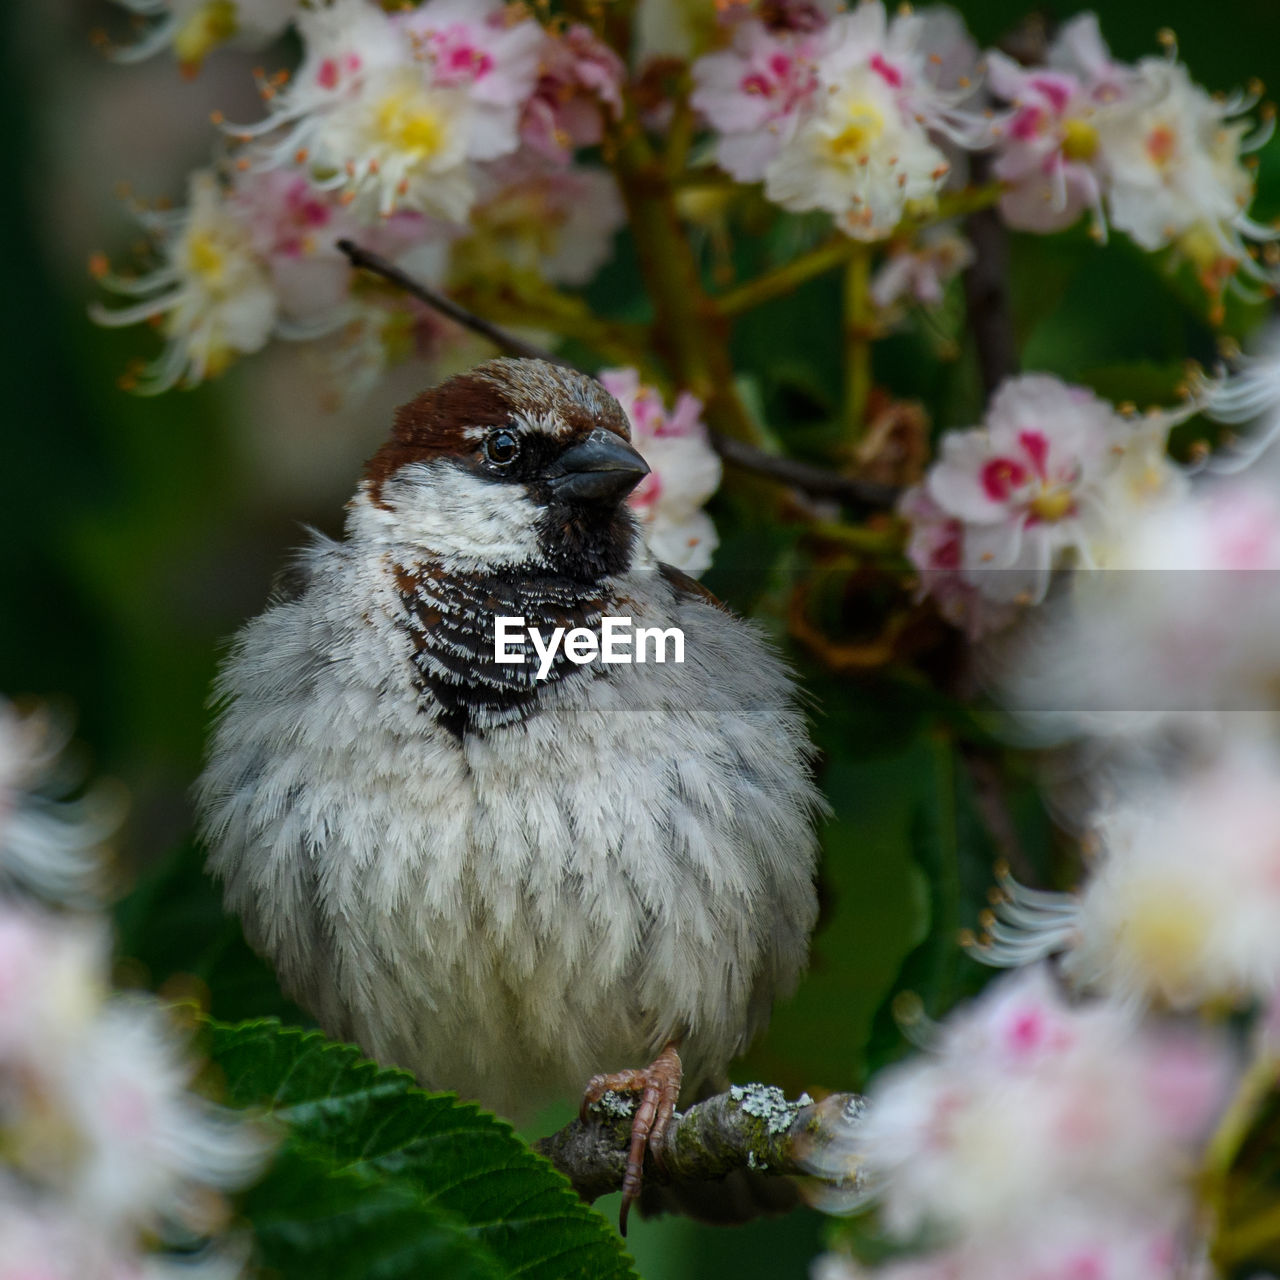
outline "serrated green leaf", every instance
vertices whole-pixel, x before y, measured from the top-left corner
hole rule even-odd
[[[259,1106],[287,1125],[286,1168],[273,1170],[248,1206],[266,1262],[286,1276],[312,1274],[323,1261],[323,1274],[431,1277],[518,1276],[540,1279],[634,1277],[634,1271],[612,1227],[576,1197],[565,1178],[521,1142],[507,1123],[448,1094],[426,1094],[406,1073],[377,1067],[353,1047],[268,1020],[233,1025],[213,1023],[212,1056],[225,1077],[228,1100],[239,1107]],[[366,1237],[376,1246],[376,1270],[359,1268]],[[303,1174],[318,1180],[314,1197],[299,1193],[295,1180]],[[311,1211],[322,1199],[329,1207],[323,1214]],[[331,1251],[351,1270],[339,1270]],[[428,1252],[437,1259],[424,1271]]]

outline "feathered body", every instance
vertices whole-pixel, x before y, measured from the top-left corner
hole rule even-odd
[[[801,971],[815,914],[813,821],[819,802],[809,777],[807,740],[789,675],[756,630],[648,556],[626,507],[580,493],[600,480],[563,482],[571,458],[627,439],[626,417],[596,382],[539,362],[502,360],[445,383],[401,410],[392,440],[370,463],[340,543],[317,537],[298,559],[288,589],[238,635],[217,684],[222,708],[197,796],[212,869],[253,944],[273,960],[285,987],[333,1035],[354,1040],[379,1060],[407,1067],[428,1087],[455,1089],[509,1115],[580,1088],[592,1072],[649,1061],[670,1038],[681,1037],[687,1080],[709,1079],[745,1046]],[[596,626],[605,613],[685,633],[685,662],[575,666],[561,655],[544,682],[534,667],[494,662],[494,617],[524,617],[531,627]],[[518,436],[519,465],[493,460],[511,445],[494,431]]]

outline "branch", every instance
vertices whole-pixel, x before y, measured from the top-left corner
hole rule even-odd
[[[777,1087],[756,1084],[734,1087],[676,1114],[667,1128],[660,1166],[651,1159],[646,1166],[646,1183],[662,1185],[717,1180],[740,1168],[777,1176],[812,1176],[823,1164],[820,1153],[828,1134],[841,1129],[862,1107],[861,1099],[851,1094],[834,1094],[816,1104],[804,1094],[799,1101],[788,1101]],[[609,1092],[591,1108],[592,1118],[586,1124],[576,1119],[556,1133],[535,1143],[535,1150],[552,1162],[587,1203],[621,1188],[626,1167],[635,1099]],[[859,1183],[856,1176],[826,1181],[825,1188],[838,1194],[856,1193]]]
[[[849,508],[870,510],[889,509],[895,504],[900,491],[892,486],[862,480],[783,456],[769,453],[745,442],[713,431],[710,435],[710,443],[723,460],[731,465],[781,484],[798,489],[816,498],[832,499]]]
[[[501,350],[512,356],[541,359],[563,365],[568,363],[550,353],[487,321],[406,273],[387,259],[347,239],[339,239],[336,247],[346,255],[354,267],[364,269],[388,281],[462,326],[486,338]]]
[[[964,274],[964,286],[969,327],[974,337],[984,389],[989,397],[1004,379],[1018,371],[1019,363],[1007,290],[1009,271],[1008,231],[995,208],[982,208],[966,217],[965,231],[974,249],[974,261]],[[989,159],[984,156],[974,156],[973,161],[975,179],[984,178]]]

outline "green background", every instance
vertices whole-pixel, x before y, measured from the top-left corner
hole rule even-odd
[[[0,303],[0,691],[63,697],[77,714],[87,767],[125,780],[136,800],[123,851],[142,881],[121,907],[123,978],[158,985],[189,974],[212,985],[214,1011],[226,1018],[287,1011],[202,884],[188,836],[187,789],[199,765],[207,691],[220,641],[263,604],[271,577],[305,522],[336,533],[343,500],[385,420],[356,414],[347,439],[318,418],[314,432],[336,461],[312,491],[262,475],[263,452],[253,447],[263,402],[244,395],[239,370],[215,385],[146,402],[118,391],[114,379],[149,336],[96,330],[85,317],[91,290],[76,235],[100,222],[102,246],[118,253],[126,242],[110,181],[67,186],[63,178],[82,156],[90,172],[110,172],[85,121],[107,79],[141,73],[104,66],[87,39],[100,7],[27,1],[0,8],[5,64],[0,80],[0,136],[7,141],[8,179],[0,213],[4,266]],[[835,817],[826,839],[825,914],[810,976],[742,1070],[789,1087],[856,1087],[902,1044],[885,1004],[896,988],[914,989],[937,1014],[980,978],[954,945],[957,928],[974,923],[995,853],[975,812],[972,779],[956,746],[958,733],[978,753],[996,750],[905,677],[841,682],[801,663],[820,710],[816,728]],[[1012,292],[1023,361],[1126,397],[1165,391],[1185,354],[1212,355],[1212,335],[1187,291],[1119,238],[1102,250],[1079,233],[1049,240],[1015,238]],[[1155,31],[1172,26],[1194,76],[1212,90],[1278,77],[1280,4],[1172,0],[1165,4],[1099,3],[1103,32],[1121,59],[1156,52]],[[631,1242],[643,1276],[802,1277],[820,1246],[823,1222],[801,1213],[784,1221],[719,1232],[681,1222],[635,1225]],[[807,389],[818,404],[839,381],[838,352],[812,317],[831,314],[830,282],[819,282],[739,330],[736,351],[777,413]],[[942,369],[921,360],[918,342],[902,337],[877,351],[877,377],[898,392],[924,398],[942,425],[966,425],[978,411],[978,395],[964,364]],[[787,546],[729,523],[712,585],[741,607],[769,605],[770,587],[787,568]],[[991,42],[1027,11],[1005,0],[958,5],[978,40]],[[151,140],[144,126],[118,136],[118,175],[136,181]],[[1051,843],[1030,793],[1013,794],[1028,847],[1046,853]],[[601,289],[626,280],[626,256]],[[163,193],[181,199],[181,170]],[[192,89],[192,121],[208,111]],[[299,467],[310,444],[295,437]],[[1280,170],[1274,146],[1263,164]]]

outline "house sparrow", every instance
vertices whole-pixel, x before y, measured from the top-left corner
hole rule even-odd
[[[652,1068],[596,1077],[587,1097],[618,1087],[642,1092],[624,1209],[636,1195],[647,1127],[670,1117],[682,1071],[690,1089],[714,1080],[765,1024],[772,1001],[796,983],[816,915],[814,823],[822,805],[810,776],[811,749],[789,675],[760,634],[684,575],[651,559],[624,498],[649,469],[630,444],[626,414],[596,380],[541,360],[497,358],[424,392],[397,412],[391,438],[371,459],[348,512],[343,542],[315,535],[266,610],[237,635],[215,686],[221,708],[196,798],[210,865],[253,945],[274,962],[283,985],[332,1036],[356,1041],[375,1058],[511,1116],[582,1086],[591,1071],[656,1060]],[[577,664],[560,648],[542,680],[528,644],[523,664],[495,661],[495,619],[513,616],[549,635],[556,626],[599,629],[604,615],[684,633],[684,663]]]

